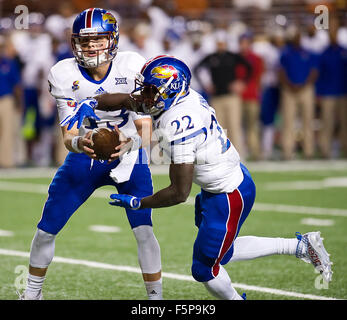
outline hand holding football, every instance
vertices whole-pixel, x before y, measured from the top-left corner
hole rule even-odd
[[[91,138],[93,144],[92,148],[93,148],[96,155],[99,160],[108,160],[112,154],[116,153],[115,147],[121,144],[118,131],[107,128],[96,128],[92,131]]]

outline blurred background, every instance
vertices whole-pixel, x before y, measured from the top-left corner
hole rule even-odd
[[[68,1],[38,0],[0,0],[0,168],[21,167],[45,167],[61,165],[67,152],[62,143],[55,104],[48,91],[47,75],[51,67],[59,60],[73,57],[70,46],[71,27],[74,19],[78,13],[89,7],[100,7],[112,11],[118,20],[120,28],[119,51],[134,50],[147,59],[159,54],[171,54],[185,61],[192,70],[193,76],[191,87],[201,93],[216,110],[218,119],[243,159],[249,161],[269,160],[280,161],[299,159],[343,159],[347,157],[347,0],[326,1],[306,0],[75,0]],[[152,162],[159,160],[153,155]],[[28,21],[25,14],[27,9]]]

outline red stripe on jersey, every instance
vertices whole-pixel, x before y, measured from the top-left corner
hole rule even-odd
[[[91,9],[88,9],[86,16],[86,28],[91,28],[92,26],[92,19],[94,8],[89,8]]]
[[[161,55],[157,56],[151,59],[147,62],[144,65],[141,70],[141,73],[143,73],[145,69],[149,64],[158,59],[164,57],[170,57],[174,58],[174,56],[166,55]]]
[[[224,256],[231,247],[235,238],[237,231],[239,223],[243,210],[243,200],[240,193],[238,189],[237,189],[230,193],[227,194],[229,209],[229,214],[228,219],[226,223],[226,231],[220,251],[218,257],[215,262],[212,268],[212,272],[215,278],[218,275],[220,267],[220,263]]]

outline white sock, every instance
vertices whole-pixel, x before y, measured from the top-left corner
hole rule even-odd
[[[243,300],[243,299],[232,286],[230,278],[228,274],[224,268],[220,265],[220,269],[218,274],[215,278],[203,283],[207,289],[211,294],[217,298],[224,300]]]
[[[162,294],[162,279],[155,281],[144,281],[149,301],[150,300],[161,300],[163,299]]]
[[[26,295],[32,297],[37,297],[40,293],[42,289],[43,284],[45,279],[45,276],[41,277],[32,275],[29,273],[27,281],[27,286],[25,292]]]
[[[295,255],[298,242],[296,238],[289,239],[281,238],[272,238],[249,236],[243,236],[236,239],[234,243],[234,252],[233,256],[230,261],[248,260],[270,255],[283,254],[291,255]]]

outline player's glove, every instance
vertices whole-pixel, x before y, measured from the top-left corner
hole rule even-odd
[[[77,126],[78,130],[81,126],[85,117],[96,120],[100,120],[100,118],[95,114],[94,109],[95,109],[97,105],[97,101],[95,99],[91,98],[87,98],[80,101],[75,108],[72,114],[64,119],[64,120],[60,122],[60,126],[64,126],[68,124],[68,128],[66,129],[70,130],[76,122],[78,122]]]
[[[141,204],[141,198],[134,197],[134,196],[123,194],[111,194],[110,198],[115,201],[111,202],[109,202],[110,205],[119,206],[128,209],[136,210],[140,208]]]

